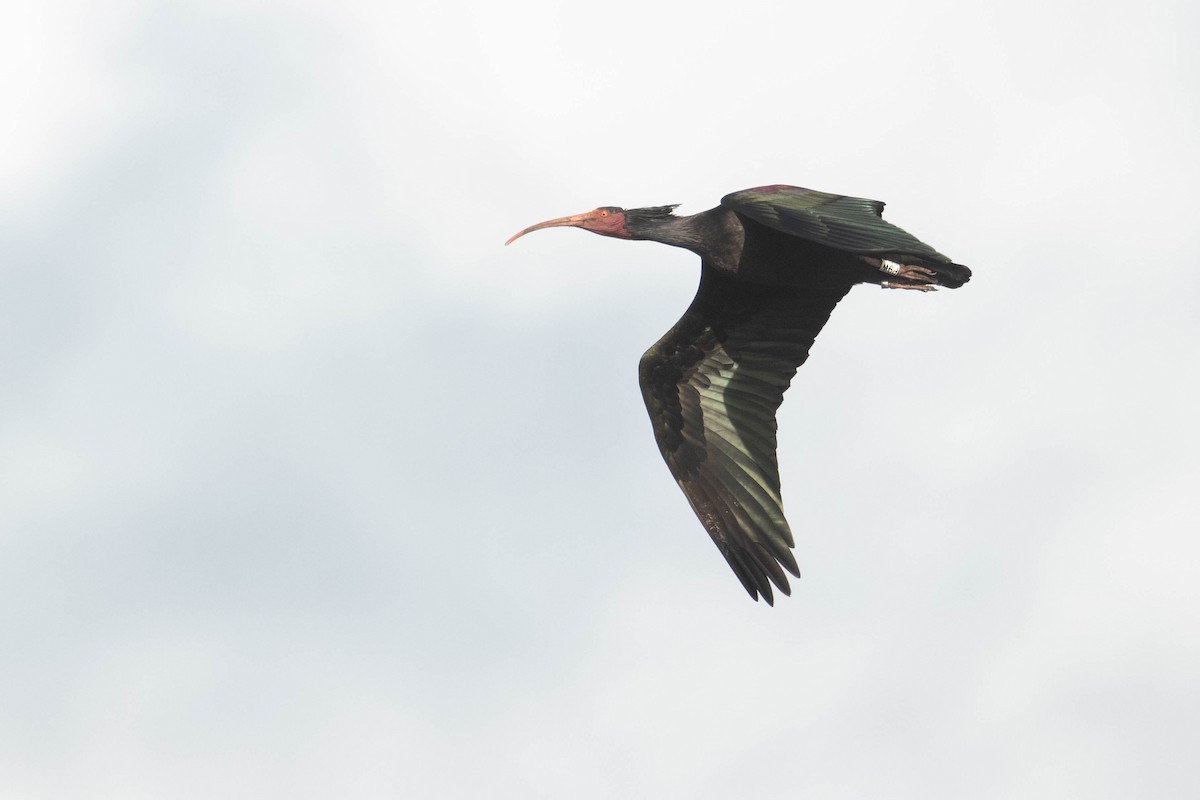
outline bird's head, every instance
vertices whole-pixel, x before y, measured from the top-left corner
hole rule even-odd
[[[516,234],[507,241],[506,245],[527,233],[544,228],[565,226],[582,228],[602,235],[625,239],[643,238],[642,232],[654,223],[671,217],[674,205],[634,209],[624,209],[617,207],[601,207],[589,212],[550,220],[530,226]]]
[[[505,244],[509,244],[527,233],[544,228],[565,226],[582,228],[602,235],[628,239],[631,235],[626,227],[626,210],[618,207],[601,207],[589,212],[548,220],[528,227],[511,237]]]

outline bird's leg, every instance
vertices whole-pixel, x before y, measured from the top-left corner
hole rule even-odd
[[[922,291],[926,292],[931,291],[935,291],[937,287],[931,284],[914,284],[900,283],[888,281],[884,281],[880,284],[881,288],[906,289]]]
[[[881,259],[878,267],[881,271],[889,275],[919,281],[936,281],[936,274],[933,270],[917,265],[902,264],[886,259]]]
[[[879,259],[865,256],[861,258],[871,266],[888,275],[903,279],[899,281],[882,281],[880,285],[884,288],[913,289],[923,291],[931,291],[936,288],[933,284],[937,284],[937,275],[933,270],[917,265],[903,264],[886,259]]]

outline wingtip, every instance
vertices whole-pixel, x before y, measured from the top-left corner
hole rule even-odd
[[[762,600],[769,606],[774,607],[774,597],[769,589],[763,590],[746,586],[746,589],[749,595],[756,603]]]
[[[764,585],[759,590],[762,597],[768,606],[774,607],[774,595],[769,582],[764,581]]]

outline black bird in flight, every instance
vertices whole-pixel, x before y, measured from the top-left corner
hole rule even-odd
[[[538,223],[514,235],[506,244],[533,230],[567,225],[618,238],[655,241],[691,250],[703,259],[698,293],[680,321],[641,357],[639,372],[641,389],[661,454],[703,525],[751,597],[773,605],[772,583],[786,595],[791,591],[784,569],[799,578],[792,533],[783,513],[776,448],[776,411],[791,380],[837,303],[859,282],[890,288],[929,291],[938,286],[957,289],[969,280],[972,272],[882,218],[883,202],[775,184],[728,194],[716,208],[690,216],[674,216],[675,205],[633,209],[610,207]]]

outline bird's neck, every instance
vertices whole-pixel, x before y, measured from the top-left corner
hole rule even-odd
[[[736,263],[744,240],[744,232],[734,213],[721,206],[695,215],[685,216],[672,216],[645,221],[629,227],[631,238],[649,240],[687,249],[698,254],[705,262],[722,263]]]

